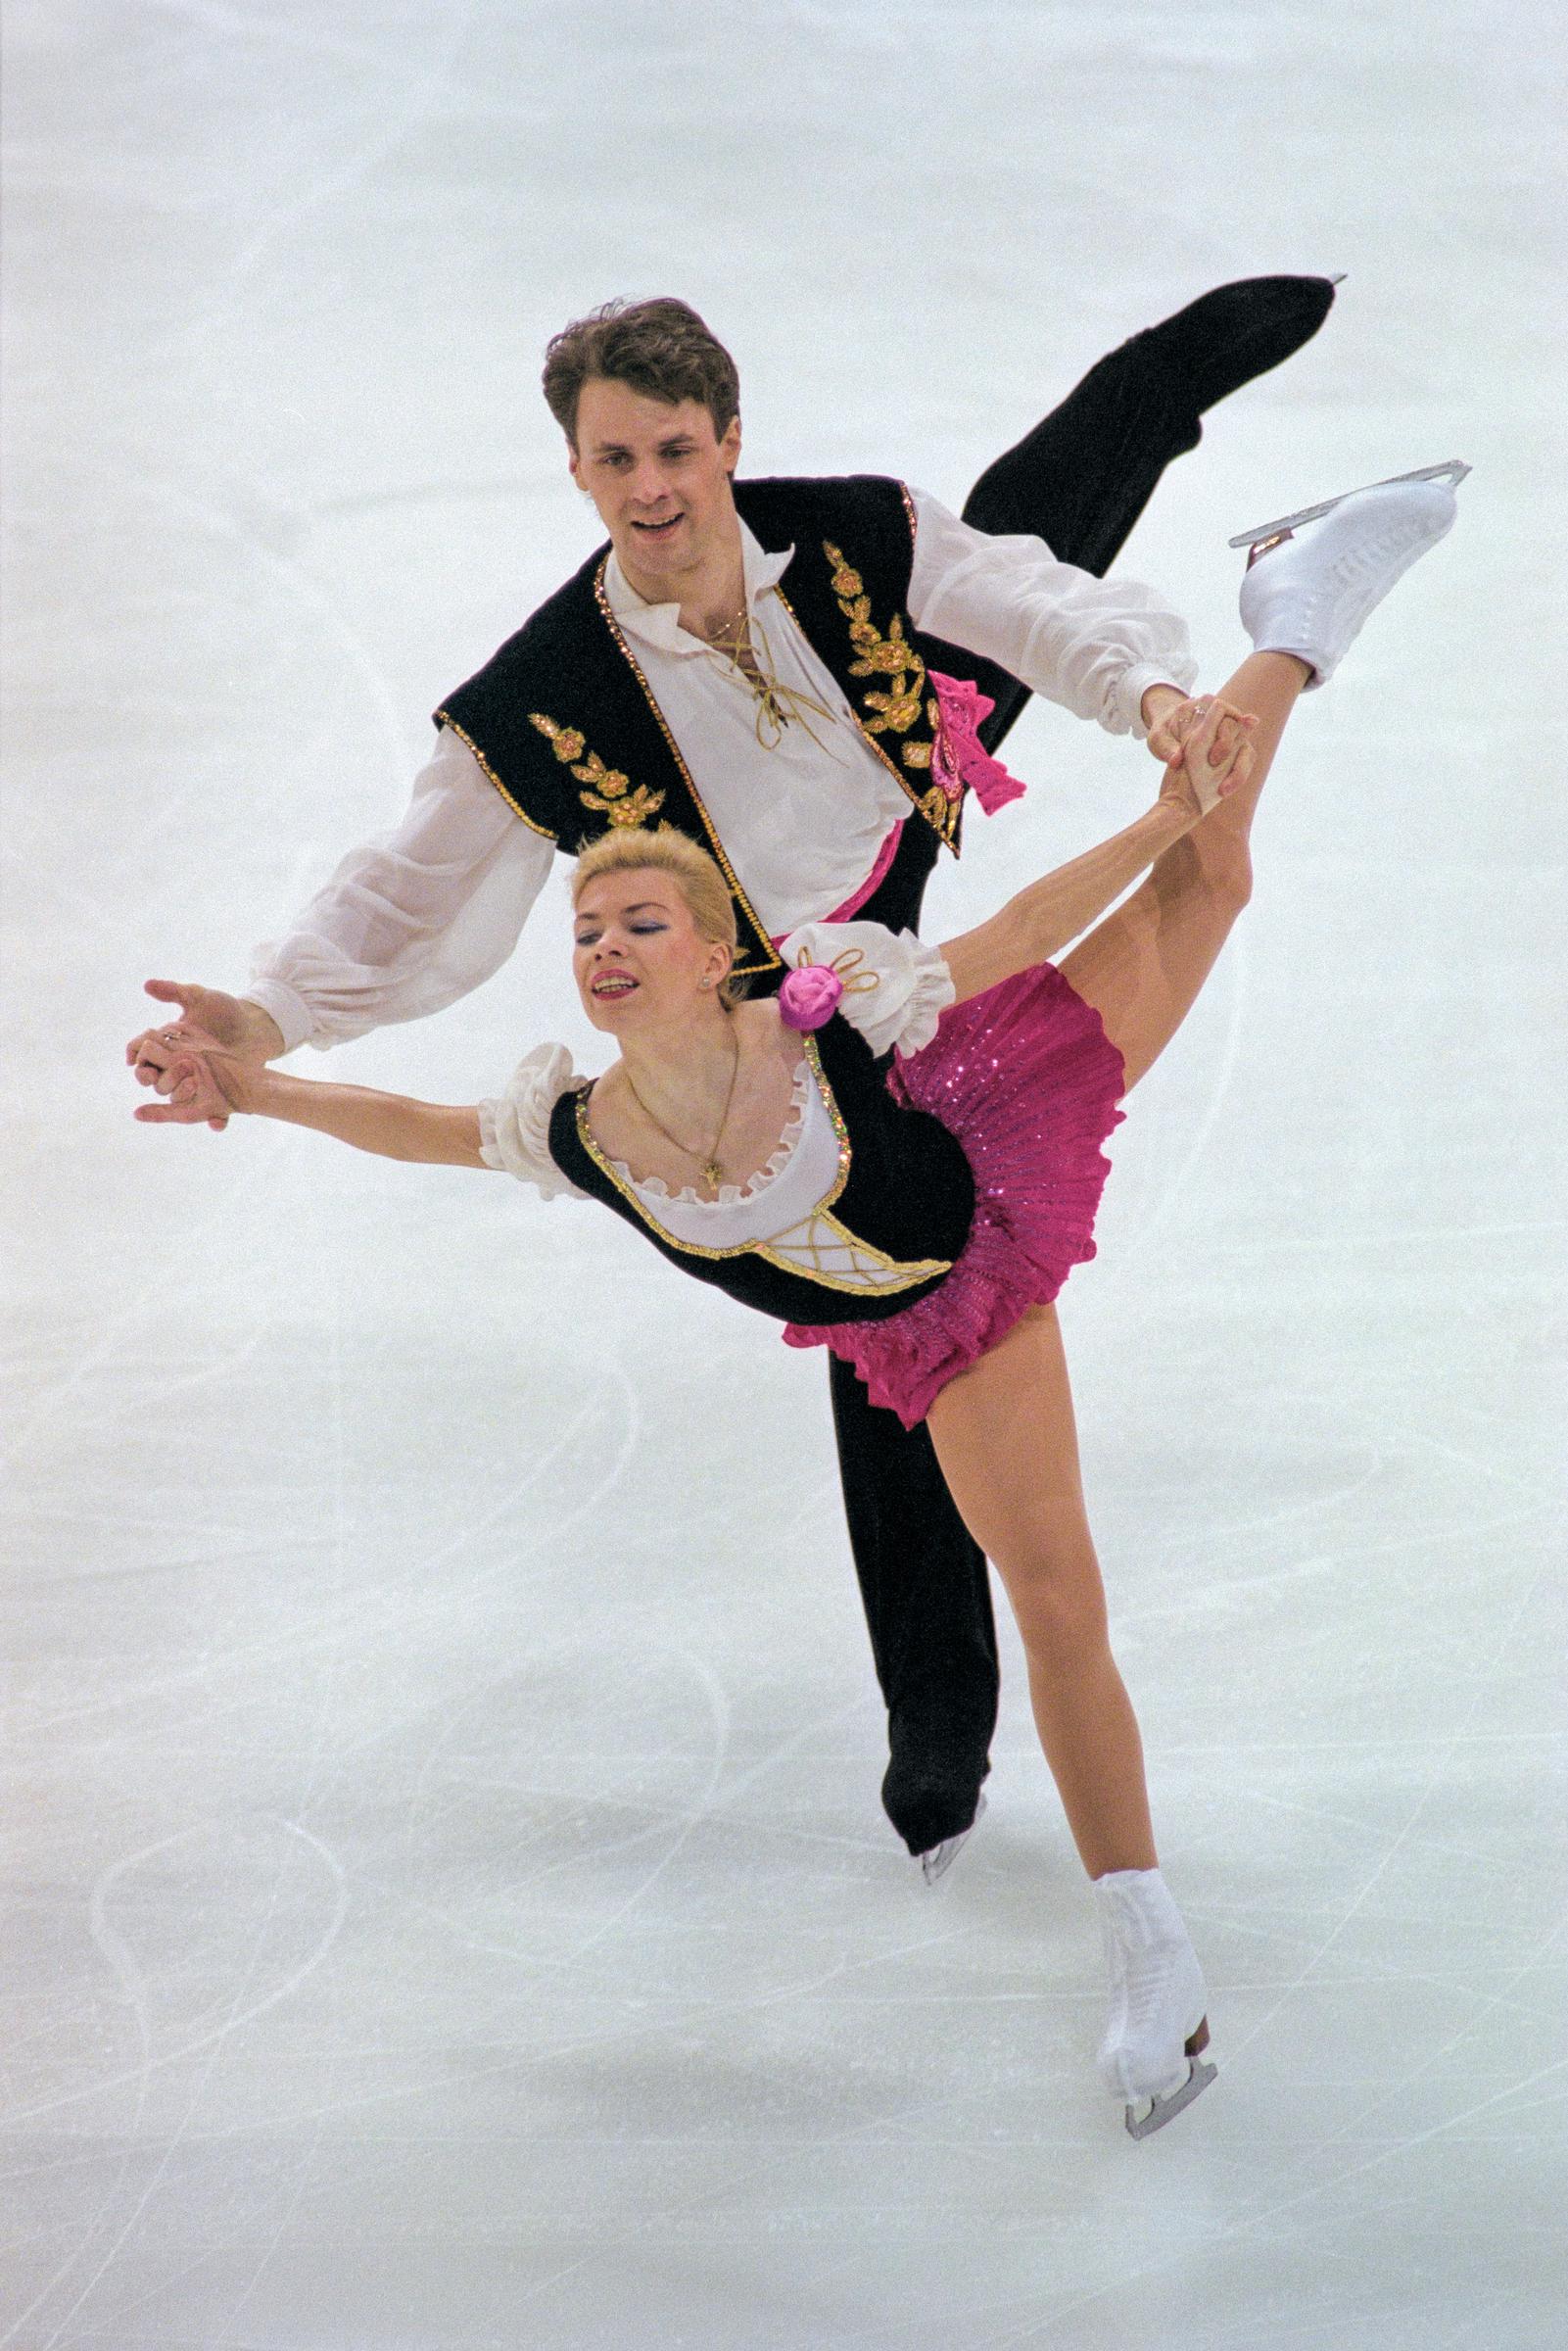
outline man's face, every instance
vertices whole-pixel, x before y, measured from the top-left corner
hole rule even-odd
[[[678,600],[684,580],[726,550],[737,527],[730,481],[740,448],[739,421],[734,418],[723,436],[716,436],[711,411],[691,399],[674,405],[642,395],[619,381],[592,377],[583,387],[578,403],[577,445],[568,457],[572,475],[590,494],[632,584],[645,583],[663,599]]]

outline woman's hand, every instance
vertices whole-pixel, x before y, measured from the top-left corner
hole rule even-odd
[[[236,1054],[203,1032],[185,1024],[158,1032],[159,1068],[159,1091],[166,1096],[165,1103],[139,1105],[133,1116],[143,1123],[196,1123],[205,1120],[216,1130],[222,1130],[232,1113],[252,1110],[258,1090],[267,1080],[266,1066]]]
[[[194,1040],[200,1048],[223,1049],[259,1067],[283,1050],[283,1037],[275,1023],[261,1007],[225,993],[194,984],[153,980],[145,984],[148,994],[177,1008],[178,1020],[166,1027],[146,1030],[128,1043],[125,1057],[141,1085],[153,1087],[170,1103],[166,1116],[178,1123],[198,1123],[205,1118],[217,1130],[226,1123],[227,1112],[212,1114],[210,1087],[192,1087],[188,1072],[177,1091],[171,1069],[181,1047]]]
[[[1173,799],[1196,815],[1207,814],[1219,800],[1246,784],[1256,763],[1252,741],[1258,718],[1214,696],[1183,697],[1174,687],[1155,686],[1143,696],[1142,712],[1149,729],[1148,748],[1166,764],[1167,772],[1161,789],[1160,799]]]

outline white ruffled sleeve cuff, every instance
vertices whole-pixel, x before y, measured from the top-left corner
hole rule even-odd
[[[864,1036],[879,1057],[896,1048],[908,1057],[933,1039],[941,1011],[956,1000],[956,986],[939,949],[923,942],[909,930],[896,935],[878,923],[852,921],[838,924],[815,923],[804,925],[784,940],[781,953],[791,969],[804,962],[835,968],[845,986],[838,1010]]]
[[[543,1197],[588,1197],[569,1181],[551,1159],[548,1148],[548,1126],[554,1105],[576,1076],[568,1049],[557,1043],[544,1043],[534,1048],[516,1067],[503,1095],[479,1103],[480,1154],[486,1166],[535,1186]]]

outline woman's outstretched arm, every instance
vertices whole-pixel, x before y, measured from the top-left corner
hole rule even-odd
[[[1033,965],[1056,956],[1100,918],[1144,872],[1198,824],[1208,808],[1245,782],[1252,762],[1247,739],[1254,720],[1217,700],[1203,713],[1184,745],[1185,764],[1167,769],[1157,803],[1130,825],[1093,848],[1017,892],[994,917],[941,946],[960,1002]],[[1207,774],[1201,797],[1188,779],[1193,772]]]
[[[404,1162],[482,1168],[479,1111],[475,1106],[440,1106],[358,1086],[302,1079],[222,1051],[204,1050],[187,1052],[169,1071],[176,1080],[167,1105],[141,1105],[134,1115],[143,1122],[190,1121],[192,1103],[212,1089],[232,1112],[268,1117],[327,1133],[361,1150]]]

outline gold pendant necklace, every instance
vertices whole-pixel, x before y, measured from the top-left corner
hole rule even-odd
[[[623,1062],[628,1084],[640,1108],[662,1136],[684,1156],[698,1161],[704,1181],[715,1193],[719,1190],[723,1173],[718,1157],[719,1148],[728,1121],[738,1072],[739,1056],[738,1034],[733,1034],[734,1058],[724,1110],[709,1154],[705,1157],[678,1140],[651,1111],[638,1089],[629,1065]]]

